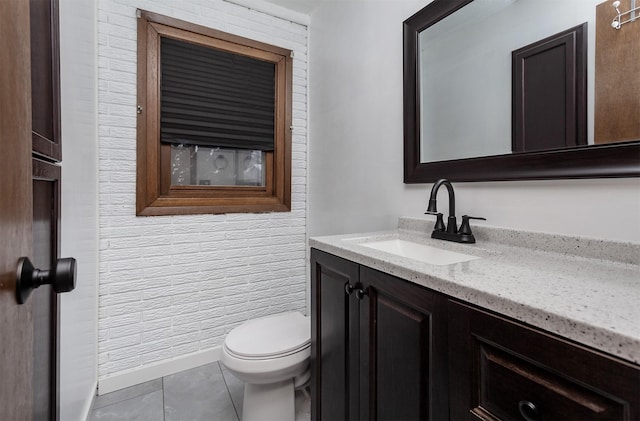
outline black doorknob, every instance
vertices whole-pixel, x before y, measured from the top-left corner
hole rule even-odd
[[[32,290],[44,284],[50,284],[56,293],[60,293],[72,291],[75,287],[76,277],[76,260],[73,258],[64,258],[58,259],[53,269],[49,270],[41,270],[34,267],[28,257],[21,257],[18,262],[16,288],[16,297],[19,304],[25,303]]]

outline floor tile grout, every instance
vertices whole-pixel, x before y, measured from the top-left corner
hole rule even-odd
[[[160,390],[155,390],[153,391],[130,397],[120,400],[111,403],[94,409],[93,412],[94,412],[101,409],[110,407],[111,406],[116,405],[135,399],[136,399],[156,392]]]
[[[161,386],[162,394],[162,407],[163,421],[166,421],[165,399],[164,380],[164,375],[161,379],[161,383],[162,387]]]
[[[238,410],[231,394],[224,371],[223,372],[222,367],[218,361],[218,363],[219,367],[221,371],[222,377],[230,399],[235,411],[237,419],[240,420],[240,416],[238,412]]]
[[[217,393],[219,406],[214,406],[223,412],[211,412],[211,406],[205,402],[211,402],[211,399],[203,398],[200,387],[195,395],[188,393],[184,395],[184,384],[194,384],[192,379],[178,373],[174,375],[161,377],[155,380],[155,384],[147,385],[149,392],[130,397],[93,410],[89,419],[93,421],[121,421],[129,419],[151,419],[159,421],[166,421],[182,417],[185,412],[175,412],[177,402],[181,405],[187,405],[188,412],[195,408],[195,413],[204,408],[210,414],[217,413],[216,417],[205,416],[204,412],[200,412],[198,419],[201,421],[214,419],[219,420],[231,420],[242,421],[240,416],[242,408],[238,405],[242,404],[240,385],[232,374],[223,370],[223,365],[216,361],[215,365],[211,364],[203,365],[201,373],[210,373],[204,376],[211,380],[218,376],[217,371],[222,377],[225,388],[215,379]],[[191,401],[192,397],[201,406],[193,407]],[[301,401],[306,401],[309,397],[305,394]],[[302,419],[308,420],[310,416],[306,415]],[[176,402],[176,393],[181,396]],[[234,396],[238,396],[238,402],[234,401]],[[300,420],[297,411],[295,419]],[[157,396],[156,392],[161,392],[161,396]],[[304,409],[305,413],[308,413],[308,409]],[[225,416],[219,416],[224,412]],[[143,418],[139,418],[142,413]],[[180,385],[179,389],[175,388]],[[177,374],[178,378],[174,378]]]

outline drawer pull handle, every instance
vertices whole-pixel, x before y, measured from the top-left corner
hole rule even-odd
[[[541,419],[538,409],[532,402],[528,401],[519,401],[518,405],[519,411],[522,417],[527,421],[537,421]]]

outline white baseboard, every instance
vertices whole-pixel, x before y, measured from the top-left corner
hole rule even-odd
[[[85,406],[82,413],[85,416],[81,416],[81,420],[89,421],[91,417],[92,412],[95,401],[97,388],[98,384],[97,380],[96,380],[93,387],[90,390],[90,395],[85,402]]]
[[[206,364],[218,361],[220,360],[221,346],[206,350],[189,354],[150,365],[121,372],[98,380],[98,395],[101,395],[159,378],[182,371]]]

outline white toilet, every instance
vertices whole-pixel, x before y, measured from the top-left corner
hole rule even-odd
[[[224,341],[220,362],[233,374],[245,383],[242,417],[242,421],[293,421],[295,417],[295,389],[306,385],[310,377],[310,319],[297,312],[288,312],[247,321],[229,332]]]

